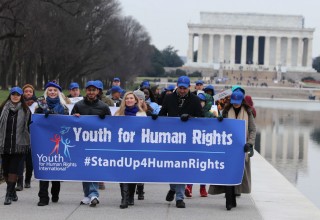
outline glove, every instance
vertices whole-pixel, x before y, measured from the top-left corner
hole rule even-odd
[[[222,122],[223,120],[223,116],[219,114],[217,118],[219,122]]]
[[[244,146],[244,151],[245,153],[248,152],[248,156],[251,157],[255,154],[254,153],[253,145],[249,143],[246,143]]]
[[[151,114],[152,119],[155,120],[159,117],[158,116],[157,114]]]
[[[105,114],[99,114],[99,118],[101,119],[105,119]]]
[[[182,114],[180,117],[181,121],[185,121],[183,122],[188,121],[189,117],[189,114]]]

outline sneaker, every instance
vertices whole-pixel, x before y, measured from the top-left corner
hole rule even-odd
[[[89,197],[85,197],[80,201],[80,205],[89,205],[90,203],[90,198]]]
[[[94,196],[93,198],[92,196],[90,203],[90,207],[96,207],[97,204],[99,204],[99,202],[98,198]]]
[[[174,200],[175,191],[169,190],[166,197],[166,201],[169,201],[170,202]]]
[[[104,182],[100,182],[98,183],[99,187],[99,190],[105,190],[105,183]]]
[[[190,198],[191,196],[192,198],[192,188],[188,186],[185,188],[185,196]]]
[[[200,196],[203,197],[207,197],[208,195],[208,194],[206,190],[205,185],[204,187],[200,187]]]
[[[183,200],[177,200],[176,203],[176,207],[179,208],[185,208],[185,204]]]

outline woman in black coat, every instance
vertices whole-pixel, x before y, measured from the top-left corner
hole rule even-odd
[[[21,88],[17,87],[13,87],[10,91],[10,94],[6,100],[2,104],[0,108],[1,113],[0,120],[0,152],[2,159],[2,164],[3,174],[7,185],[7,189],[5,198],[4,205],[10,205],[13,201],[17,201],[18,199],[15,189],[19,167],[20,162],[23,160],[24,156],[30,149],[30,139],[29,128],[31,113],[23,98],[22,99],[23,92]]]

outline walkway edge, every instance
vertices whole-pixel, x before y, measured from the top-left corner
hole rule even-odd
[[[265,220],[271,220],[282,219],[280,220],[293,219],[320,219],[320,210],[296,188],[279,172],[257,152],[251,159],[252,179],[252,191],[251,196],[257,208]]]

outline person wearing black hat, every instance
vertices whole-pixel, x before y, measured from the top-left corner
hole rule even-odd
[[[190,81],[189,77],[185,76],[179,76],[177,83],[177,89],[171,94],[166,95],[163,101],[161,111],[160,109],[159,116],[180,117],[181,121],[185,122],[192,117],[202,117],[202,109],[199,98],[195,95],[190,92]],[[173,201],[176,194],[176,208],[185,208],[184,197],[185,188],[185,184],[170,184],[170,189],[167,194],[166,201]]]
[[[44,114],[46,119],[50,114],[54,114],[69,115],[69,111],[67,107],[66,102],[62,93],[62,88],[55,82],[50,82],[45,85],[45,91],[43,97],[39,97],[37,101],[38,105],[39,106],[35,109],[35,113],[40,114]],[[39,185],[40,189],[38,194],[39,198],[38,206],[45,206],[49,204],[49,194],[48,190],[50,181],[44,181],[40,180]],[[51,181],[52,185],[51,190],[52,198],[51,196],[51,201],[55,203],[59,201],[60,185],[60,181]]]
[[[237,206],[236,199],[236,194],[245,193],[251,193],[251,172],[250,157],[254,156],[254,151],[253,146],[255,142],[256,134],[256,127],[253,114],[251,108],[244,99],[244,89],[236,89],[232,92],[231,96],[230,103],[226,104],[223,111],[223,117],[228,118],[237,119],[246,121],[246,131],[247,141],[244,146],[245,158],[244,172],[241,184],[236,186],[223,186],[211,185],[209,188],[209,194],[218,194],[225,193],[226,201],[226,208],[228,211]]]
[[[108,105],[103,102],[98,98],[99,90],[99,83],[96,81],[88,81],[86,84],[86,95],[83,100],[80,101],[75,104],[71,112],[71,114],[77,117],[80,117],[80,115],[95,115],[99,116],[103,120],[106,115],[111,115],[110,109],[109,109]],[[99,194],[98,189],[99,187],[98,182],[83,182],[84,199],[79,204],[88,204],[92,207],[95,207],[99,202]]]
[[[3,174],[5,181],[7,185],[7,189],[5,198],[4,205],[11,205],[12,201],[17,201],[18,199],[15,188],[19,166],[24,156],[30,149],[30,141],[29,126],[31,119],[31,113],[23,98],[22,99],[23,92],[21,88],[17,87],[13,87],[10,91],[8,98],[1,104],[0,109],[1,114],[0,117],[0,152],[2,160],[2,164]]]

